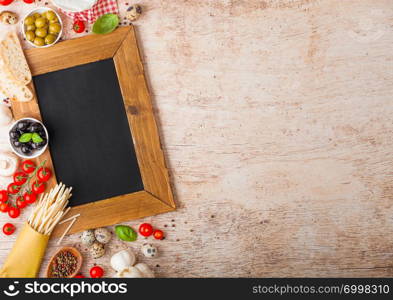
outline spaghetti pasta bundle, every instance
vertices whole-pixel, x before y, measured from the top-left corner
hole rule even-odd
[[[40,197],[39,201],[28,220],[28,224],[35,230],[40,233],[46,235],[50,235],[54,228],[65,214],[68,212],[69,208],[65,209],[69,201],[68,201],[71,196],[72,187],[66,188],[64,184],[60,183],[53,188],[50,192],[45,194]]]
[[[0,277],[36,277],[41,265],[42,259],[45,253],[47,245],[50,235],[57,224],[68,211],[67,207],[71,193],[72,188],[66,188],[64,184],[60,183],[53,188],[50,192],[41,196],[39,200],[27,222],[21,230],[14,245],[3,266],[0,270]]]

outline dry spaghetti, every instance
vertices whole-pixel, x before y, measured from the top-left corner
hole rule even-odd
[[[68,211],[66,208],[69,202],[68,200],[72,195],[71,193],[72,187],[68,188],[62,183],[60,183],[50,190],[50,192],[42,195],[39,200],[32,213],[28,220],[28,224],[35,230],[40,233],[46,235],[50,235],[53,230],[57,224]]]

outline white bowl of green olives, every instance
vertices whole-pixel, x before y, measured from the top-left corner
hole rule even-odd
[[[12,149],[15,154],[25,159],[35,158],[41,155],[46,149],[48,145],[49,137],[46,127],[44,126],[42,122],[33,118],[22,118],[13,123],[10,127],[9,132],[9,142]]]
[[[25,16],[21,24],[24,37],[28,43],[34,47],[39,48],[46,48],[51,46],[57,43],[61,37],[63,30],[63,24],[61,19],[59,15],[55,10],[45,7],[40,7],[33,10]]]

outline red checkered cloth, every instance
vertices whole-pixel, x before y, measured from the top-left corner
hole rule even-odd
[[[71,12],[68,12],[60,9],[62,13],[71,18],[74,20],[79,20],[90,23],[95,23],[96,19],[103,15],[110,13],[119,14],[119,10],[118,8],[117,1],[115,0],[99,0],[92,8],[84,11],[75,13]]]

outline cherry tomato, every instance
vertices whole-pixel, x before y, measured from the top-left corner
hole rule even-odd
[[[74,22],[73,26],[73,30],[77,33],[82,33],[85,29],[85,25],[83,21],[78,20]]]
[[[158,240],[162,240],[164,238],[164,234],[163,231],[156,229],[158,230],[154,230],[153,234],[154,238]]]
[[[144,223],[139,226],[139,233],[143,236],[147,237],[151,235],[152,235],[153,231],[153,228],[151,224],[147,223]]]
[[[8,192],[5,190],[0,190],[0,202],[6,202],[8,199]]]
[[[4,202],[0,203],[0,211],[4,213],[8,212],[9,208],[9,206],[7,202]]]
[[[32,184],[32,191],[36,194],[40,194],[44,192],[46,187],[46,186],[44,182],[34,181]]]
[[[34,193],[30,191],[28,191],[24,193],[23,197],[26,203],[27,204],[31,204],[35,202],[37,198],[37,195]]]
[[[28,203],[25,201],[24,197],[20,196],[19,195],[16,201],[16,204],[19,209],[22,209],[26,207]]]
[[[99,278],[103,277],[104,273],[104,271],[101,267],[97,266],[95,266],[90,269],[90,274],[91,278]]]
[[[81,274],[77,274],[77,275],[73,277],[75,278],[85,278],[85,276]]]
[[[26,160],[22,162],[21,167],[24,172],[28,174],[32,173],[32,171],[33,173],[36,167],[35,163],[30,160]]]
[[[35,0],[23,0],[25,3],[30,4],[35,2]]]
[[[20,209],[16,207],[13,207],[13,206],[9,208],[8,213],[11,218],[15,218],[19,217],[20,213]]]
[[[52,172],[47,168],[39,168],[37,172],[37,177],[39,181],[43,182],[47,182],[50,178],[52,174]]]
[[[14,183],[18,185],[22,185],[27,181],[28,175],[26,173],[22,172],[17,172],[13,175],[14,181]]]
[[[15,183],[10,183],[7,188],[9,194],[16,194],[20,191],[21,187],[21,186]]]
[[[10,235],[14,233],[16,228],[15,227],[14,225],[10,223],[6,223],[5,225],[4,223],[3,229],[3,233],[6,235]]]
[[[0,0],[0,5],[6,6],[12,3],[14,0]]]

